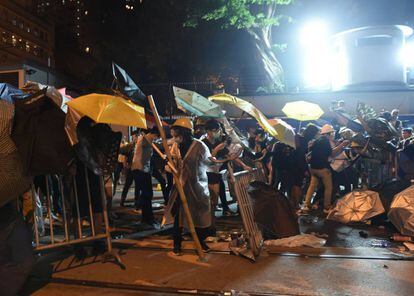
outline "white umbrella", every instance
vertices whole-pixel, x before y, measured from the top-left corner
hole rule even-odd
[[[395,195],[390,207],[390,209],[388,213],[388,217],[393,224],[398,230],[401,234],[405,235],[414,236],[414,184],[403,191]]]
[[[373,217],[386,212],[384,208],[377,192],[366,190],[368,191],[354,191],[348,194],[338,201],[336,205],[330,212],[327,217],[327,219],[338,221],[344,223],[356,222],[365,221]]]
[[[180,88],[173,86],[173,90],[178,108],[185,112],[188,112],[196,116],[212,117],[219,118],[224,117],[221,107],[217,104],[208,100],[208,99],[197,93],[196,92]]]

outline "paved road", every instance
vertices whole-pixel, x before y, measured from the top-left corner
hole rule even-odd
[[[204,263],[198,262],[195,255],[189,254],[179,257],[173,256],[170,252],[160,251],[130,249],[121,257],[127,268],[123,270],[111,263],[94,262],[90,259],[83,262],[76,262],[71,258],[60,261],[53,276],[55,279],[72,280],[76,282],[89,281],[101,283],[115,283],[125,287],[130,287],[138,289],[145,287],[158,287],[154,289],[199,289],[213,292],[234,290],[247,292],[298,295],[365,295],[410,296],[414,290],[414,261],[380,260],[332,259],[301,258],[278,256],[264,257],[254,264],[244,259],[232,255],[218,254],[208,254],[208,262]],[[33,294],[38,296],[53,295],[62,289],[61,285],[51,284]],[[87,288],[87,295],[95,295],[112,292]],[[81,289],[79,294],[74,293],[69,295],[85,295]]]

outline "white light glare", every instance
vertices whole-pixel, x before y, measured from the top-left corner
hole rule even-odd
[[[405,44],[404,43],[402,50],[402,56],[401,56],[404,66],[409,67],[414,67],[414,42],[410,42]]]
[[[328,34],[327,26],[324,22],[320,21],[314,21],[307,23],[302,29],[300,35],[300,42],[304,45],[309,45],[317,43],[324,42],[325,41]]]
[[[321,21],[313,21],[304,26],[300,33],[300,42],[303,47],[303,64],[304,82],[306,87],[315,88],[321,88],[329,86],[331,79],[332,56],[328,42],[328,32],[327,25]]]

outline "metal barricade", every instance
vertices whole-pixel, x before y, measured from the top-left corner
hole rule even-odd
[[[58,176],[58,187],[59,193],[52,196],[50,180],[49,176],[45,176],[45,185],[42,192],[45,198],[46,212],[33,210],[34,236],[34,250],[39,251],[48,250],[93,241],[106,239],[107,252],[103,256],[103,263],[113,259],[121,268],[125,268],[118,254],[113,251],[107,208],[107,200],[105,192],[105,183],[104,176],[98,176],[99,180],[99,185],[95,184],[99,189],[99,197],[93,197],[91,194],[91,186],[86,166],[85,168],[85,178],[86,196],[78,196],[78,186],[75,176],[68,177]],[[59,200],[61,207],[61,219],[58,219],[53,213],[57,209],[52,210],[54,198]],[[48,222],[48,230],[44,234],[39,232],[38,222],[47,220]],[[87,205],[86,214],[81,215],[80,203],[80,199],[87,199]],[[102,202],[102,211],[94,211],[94,204],[92,198],[97,198],[98,202]],[[37,193],[33,183],[31,190],[33,208],[37,201]],[[82,223],[86,218],[90,226],[84,229]],[[86,200],[82,200],[84,207]],[[99,216],[100,219],[94,219]]]
[[[252,206],[248,192],[249,183],[253,180],[258,180],[263,181],[263,174],[256,168],[251,171],[243,171],[234,173],[229,165],[229,182],[233,182],[234,186],[235,193],[237,200],[244,227],[249,241],[249,245],[252,252],[254,256],[259,256],[263,245],[263,239],[262,234],[258,226],[254,220],[254,215]]]
[[[266,182],[268,181],[266,177],[265,169],[262,162],[256,161],[255,164],[256,170],[253,171],[253,179],[259,181]]]

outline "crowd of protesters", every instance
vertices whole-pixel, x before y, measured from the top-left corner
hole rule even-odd
[[[400,152],[414,145],[411,127],[403,127],[398,118],[398,109],[391,112],[383,112],[380,117],[388,121],[401,135],[389,141],[396,149],[389,151],[382,151],[370,146],[370,136],[365,132],[361,132],[363,141],[359,141],[352,130],[334,122],[325,124],[320,127],[310,122],[295,136],[296,148],[291,147],[271,137],[263,130],[257,127],[251,127],[246,130],[247,146],[235,146],[220,120],[199,118],[193,121],[189,118],[178,119],[171,127],[171,137],[169,141],[173,157],[181,171],[183,182],[196,228],[204,249],[208,251],[208,246],[203,242],[206,237],[215,235],[215,218],[219,200],[223,216],[231,216],[238,213],[230,210],[226,195],[225,176],[229,162],[236,170],[251,170],[255,167],[263,169],[271,185],[286,195],[298,215],[318,209],[323,216],[329,212],[338,198],[355,189],[373,186],[381,182],[397,177],[410,180],[412,173],[406,169],[402,169],[408,160],[412,166],[412,159],[400,159],[408,157]],[[144,222],[155,223],[152,212],[148,215],[144,213],[151,210],[149,201],[152,197],[151,172],[153,176],[158,175],[166,205],[174,193],[171,173],[163,171],[163,166],[156,167],[151,164],[151,142],[157,143],[158,133],[153,130],[143,131],[138,137],[134,136],[135,149],[127,148],[130,143],[121,148],[121,154],[125,155],[124,165],[126,174],[126,178],[120,206],[125,206],[125,197],[133,178],[127,176],[132,173],[135,177],[135,206],[142,211]],[[179,255],[182,229],[185,224],[180,211],[179,199],[175,199],[174,251]],[[142,141],[149,141],[146,145],[142,145]],[[378,158],[378,153],[386,155]],[[148,152],[140,151],[147,148]],[[142,190],[143,186],[149,190]]]
[[[398,110],[384,112],[379,116],[401,134],[386,142],[394,149],[383,150],[371,145],[371,136],[365,131],[356,133],[349,128],[334,122],[324,124],[320,127],[311,122],[295,134],[295,148],[269,136],[267,132],[258,127],[248,127],[245,144],[236,141],[227,132],[221,119],[198,118],[194,121],[190,118],[180,118],[170,125],[168,142],[171,154],[185,193],[192,218],[203,250],[208,253],[207,237],[216,235],[216,212],[221,211],[223,216],[237,215],[237,209],[230,210],[226,187],[226,175],[229,165],[236,171],[262,169],[270,185],[286,195],[292,208],[300,215],[318,209],[323,216],[330,211],[337,198],[355,189],[376,184],[395,177],[410,180],[414,178],[413,152],[414,140],[411,127],[404,127],[398,117]],[[160,131],[156,128],[131,132],[131,142],[123,142],[120,146],[117,165],[113,174],[106,174],[104,191],[107,201],[109,216],[112,221],[119,218],[112,210],[113,197],[120,185],[123,185],[120,195],[120,207],[128,207],[128,192],[134,183],[134,210],[142,215],[141,222],[155,228],[159,228],[159,221],[155,218],[153,210],[153,178],[155,178],[161,189],[165,205],[174,216],[173,225],[174,255],[180,255],[183,229],[187,224],[171,171],[162,157],[155,153],[154,146],[162,150],[160,143]],[[51,196],[50,208],[53,219],[60,222],[68,210],[72,213],[72,225],[74,229],[93,223],[98,233],[102,233],[102,194],[98,176],[87,166],[77,159],[75,182],[66,176],[60,177],[56,175],[36,177],[34,181],[35,192],[39,194],[36,198],[46,203],[46,197]],[[31,253],[26,251],[26,259],[21,260],[31,266],[34,262]],[[76,195],[80,202],[78,206],[73,206],[72,195]],[[13,244],[17,245],[25,236],[18,236]],[[84,219],[94,212],[94,221]],[[343,105],[339,104],[335,111],[341,112]],[[88,202],[87,195],[90,195],[92,210]],[[25,200],[33,200],[28,192]],[[22,273],[28,275],[24,263]],[[44,221],[38,221],[37,226],[41,226]],[[6,213],[0,218],[7,219]],[[233,184],[228,183],[229,190]],[[90,125],[96,128],[100,125]]]

